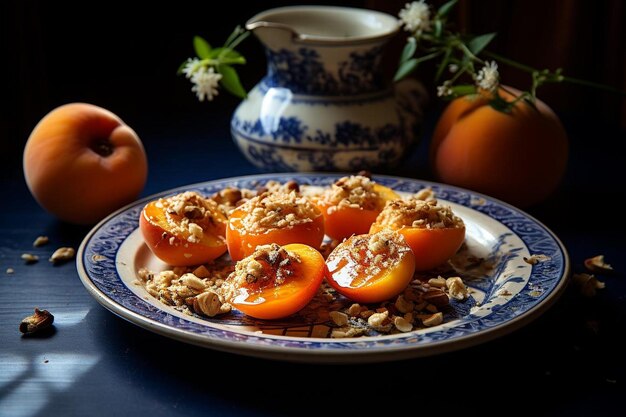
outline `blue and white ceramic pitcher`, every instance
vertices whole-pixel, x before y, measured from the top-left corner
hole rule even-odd
[[[418,82],[411,80],[390,87],[388,80],[384,80],[379,67],[384,44],[400,29],[396,17],[372,10],[324,6],[295,6],[271,9],[255,16],[245,24],[265,46],[268,64],[267,74],[250,92],[248,98],[241,102],[232,117],[231,129],[234,140],[247,158],[256,166],[271,171],[349,171],[390,167],[398,163],[417,138],[426,93]]]

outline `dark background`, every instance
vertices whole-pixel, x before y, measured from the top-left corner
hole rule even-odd
[[[213,1],[134,5],[132,1],[100,2],[0,1],[0,45],[2,88],[0,92],[0,186],[8,205],[0,219],[0,352],[31,354],[33,364],[48,352],[98,353],[104,359],[68,390],[51,391],[48,405],[37,415],[111,415],[113,410],[125,415],[191,415],[208,413],[247,415],[356,415],[405,413],[439,415],[458,410],[465,415],[491,415],[508,409],[533,415],[617,415],[622,411],[626,365],[624,334],[626,327],[625,233],[619,201],[626,195],[623,181],[626,101],[617,96],[567,84],[546,87],[539,94],[560,116],[569,135],[571,147],[569,167],[563,185],[549,201],[528,211],[559,235],[569,251],[574,271],[581,272],[583,259],[602,253],[618,272],[603,278],[608,287],[589,300],[572,284],[553,307],[533,323],[498,340],[453,353],[409,361],[358,366],[331,367],[263,361],[196,348],[142,330],[101,308],[79,283],[74,264],[51,268],[44,259],[32,267],[19,262],[19,254],[29,250],[36,235],[47,234],[56,243],[77,247],[90,228],[66,225],[38,207],[28,192],[21,174],[21,153],[28,135],[40,118],[59,105],[77,100],[97,104],[114,112],[137,131],[145,145],[150,166],[145,195],[204,180],[257,172],[235,152],[229,133],[229,119],[238,101],[222,92],[214,103],[198,103],[189,82],[175,73],[180,63],[193,54],[191,38],[198,33],[218,46],[236,25],[267,8],[299,2],[259,1],[249,5],[233,1],[220,2],[219,12]],[[453,17],[458,26],[474,33],[499,32],[493,50],[535,67],[564,68],[569,75],[626,89],[625,7],[622,1],[545,0],[461,1]],[[59,333],[48,339],[19,339],[17,323],[31,311],[35,302],[53,311],[87,308],[90,314],[72,329],[59,325]],[[428,110],[424,141],[399,174],[429,178],[424,158],[430,132],[443,103],[433,99]],[[265,73],[264,55],[253,37],[239,48],[250,61],[240,73],[248,89]],[[396,14],[406,1],[342,1],[345,6],[364,6]],[[525,88],[528,76],[502,68],[504,83]],[[399,34],[390,46],[387,64],[392,69],[406,34]],[[430,67],[418,73],[432,93]],[[13,276],[3,274],[9,265],[17,270]],[[173,355],[182,362],[164,360],[164,355]],[[42,392],[32,391],[35,401]]]
[[[262,1],[246,4],[236,1],[219,2],[219,12],[214,2],[152,2],[139,5],[135,2],[115,0],[101,3],[32,0],[1,2],[0,17],[3,95],[4,108],[0,122],[1,163],[12,170],[19,168],[21,152],[28,135],[39,119],[56,106],[73,101],[84,101],[102,106],[121,116],[131,127],[140,128],[139,135],[148,145],[154,132],[171,131],[172,140],[176,140],[176,132],[199,120],[225,124],[238,101],[222,91],[218,101],[199,104],[190,89],[190,83],[175,73],[180,63],[193,54],[191,39],[196,34],[202,35],[215,45],[219,45],[237,24],[242,24],[256,13],[271,7],[309,2]],[[471,33],[499,32],[490,49],[537,68],[564,68],[567,75],[603,83],[626,90],[626,30],[623,25],[626,15],[624,3],[618,0],[589,1],[577,0],[528,1],[461,0],[452,16],[458,28]],[[602,144],[617,140],[612,133],[626,126],[626,102],[619,96],[569,84],[543,87],[539,95],[575,130],[581,120],[591,120],[602,125],[592,130],[593,138],[582,137],[577,139]],[[257,40],[250,37],[240,48],[250,63],[240,69],[245,88],[250,89],[265,72],[264,56]],[[374,8],[396,15],[406,1],[369,0],[365,1],[342,1],[341,5]],[[528,87],[529,75],[501,66],[502,82],[521,88]],[[388,50],[387,68],[392,72],[406,35],[402,32],[392,41]],[[431,73],[427,66],[417,74],[432,92]],[[434,115],[441,107],[441,101],[436,100],[431,104]],[[207,140],[222,141],[230,137],[207,138]]]

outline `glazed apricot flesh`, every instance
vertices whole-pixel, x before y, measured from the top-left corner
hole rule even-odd
[[[316,199],[315,203],[320,209],[324,216],[326,234],[333,239],[340,240],[355,234],[364,234],[368,232],[370,227],[388,200],[399,198],[397,194],[389,188],[376,183],[366,177],[358,176],[343,177],[336,181],[331,186],[321,197]]]
[[[226,285],[229,289],[226,297],[231,305],[245,314],[260,319],[276,319],[285,317],[295,313],[307,305],[315,295],[323,280],[325,268],[324,260],[321,254],[315,249],[307,245],[299,244],[290,244],[283,247],[273,244],[261,246],[252,254],[237,263],[234,273],[229,276]]]
[[[403,236],[393,231],[384,230],[372,235],[354,235],[338,245],[329,255],[326,262],[327,268],[326,278],[328,283],[341,294],[354,301],[366,303],[373,303],[388,300],[403,291],[412,279],[415,269],[415,258]]]
[[[230,256],[235,261],[240,260],[253,253],[257,246],[275,243],[281,245],[293,243],[301,243],[319,249],[324,237],[324,220],[321,212],[309,200],[294,193],[279,193],[266,193],[251,199],[231,212],[226,230],[226,239]]]
[[[403,235],[415,256],[415,268],[419,271],[429,270],[442,264],[452,257],[463,243],[465,236],[465,227],[463,221],[452,213],[451,209],[447,206],[439,206],[436,200],[426,201],[411,199],[409,200],[396,200],[389,202],[370,228],[370,233],[375,233],[385,229],[394,230]]]
[[[215,259],[225,253],[227,249],[225,238],[226,218],[217,208],[215,203],[194,192],[186,192],[167,198],[162,198],[148,203],[143,209],[140,215],[140,229],[147,245],[158,258],[171,265],[178,266],[198,265]]]

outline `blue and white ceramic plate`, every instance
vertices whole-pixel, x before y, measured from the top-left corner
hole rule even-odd
[[[195,190],[205,194],[211,194],[227,186],[254,188],[269,180],[283,181],[294,180],[301,184],[325,187],[338,178],[338,174],[269,174],[226,179],[195,184],[164,192],[136,202],[114,213],[97,225],[85,238],[78,252],[77,265],[81,280],[87,289],[105,308],[139,326],[162,335],[204,347],[245,355],[284,360],[307,362],[367,362],[393,360],[429,355],[463,348],[490,340],[519,328],[544,312],[561,295],[570,268],[567,253],[561,242],[547,227],[518,209],[489,197],[455,187],[405,178],[377,176],[374,180],[401,193],[414,193],[425,187],[431,187],[439,200],[449,203],[466,224],[466,239],[464,247],[450,262],[471,289],[471,297],[464,301],[453,303],[442,325],[400,334],[341,339],[328,339],[332,324],[308,321],[306,315],[279,322],[252,321],[239,313],[211,319],[186,315],[150,296],[138,282],[137,271],[144,266],[154,270],[167,268],[150,251],[143,242],[138,226],[139,213],[149,200],[187,190]],[[524,261],[534,255],[543,255],[543,261],[532,264]]]

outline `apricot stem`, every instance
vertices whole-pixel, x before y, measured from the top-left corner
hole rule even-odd
[[[110,156],[113,152],[114,147],[113,146],[108,139],[98,139],[92,144],[91,149],[96,153],[101,156],[106,157]]]

